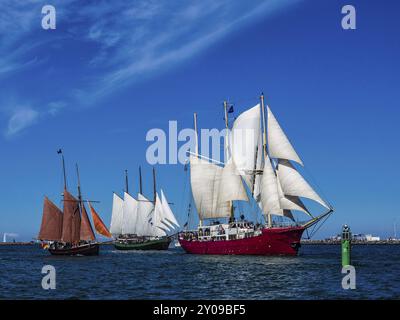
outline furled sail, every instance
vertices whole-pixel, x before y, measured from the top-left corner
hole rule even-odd
[[[234,162],[230,160],[225,166],[222,170],[221,176],[221,180],[219,186],[218,199],[218,203],[225,203],[231,201],[238,201],[240,200],[245,201],[249,200],[244,186],[242,180],[241,176],[235,166]]]
[[[163,191],[162,189],[161,191],[161,200],[163,208],[164,216],[167,221],[171,223],[177,227],[181,227],[180,226],[171,209]]]
[[[231,141],[230,145],[231,153],[234,164],[246,183],[250,190],[253,190],[254,176],[252,173],[255,167],[255,163],[257,158],[257,151],[261,135],[260,118],[260,106],[258,103],[256,106],[240,114],[234,123],[231,132]]]
[[[278,166],[278,177],[283,193],[287,196],[291,196],[304,197],[313,200],[317,202],[328,209],[330,209],[329,205],[325,203],[322,199],[313,189],[288,160],[279,159]]]
[[[80,236],[80,240],[92,241],[95,240],[95,235],[92,228],[86,209],[83,203],[81,203],[81,217]]]
[[[123,209],[123,217],[122,230],[122,234],[136,234],[137,209],[138,201],[132,197],[132,196],[125,192],[124,194]]]
[[[73,197],[67,190],[64,190],[64,197],[63,220],[63,224],[61,240],[68,243],[77,242],[80,240],[80,218],[79,205],[78,200]]]
[[[52,202],[45,196],[44,202],[42,220],[40,231],[37,239],[43,240],[56,241],[60,241],[62,233],[63,219],[62,211]]]
[[[89,201],[89,206],[91,213],[95,229],[97,232],[99,234],[109,238],[113,238],[111,234],[103,222],[100,217],[95,210],[91,205]]]
[[[218,203],[218,196],[222,170],[223,168],[198,158],[192,156],[190,157],[191,181],[191,187],[194,200],[200,219],[230,217],[231,207],[229,203]]]
[[[263,170],[263,165],[264,167],[263,160],[263,147],[262,143],[261,130],[257,149],[257,151],[255,163],[255,168],[254,166],[255,171],[259,171]],[[257,202],[261,202],[261,187],[262,175],[260,174],[255,174],[253,180],[254,178],[254,184],[252,190],[251,188],[253,197]]]
[[[303,165],[303,163],[297,154],[290,142],[271,111],[269,107],[267,107],[268,121],[268,128],[267,132],[268,138],[267,137],[268,143],[269,155],[273,158],[291,160]]]
[[[123,203],[124,203],[123,199],[118,196],[118,195],[114,193],[113,196],[113,202],[112,213],[110,229],[111,234],[115,235],[119,235],[122,234],[123,213]]]

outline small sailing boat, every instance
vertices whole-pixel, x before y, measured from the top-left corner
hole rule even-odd
[[[176,228],[180,226],[174,215],[163,191],[161,189],[161,198],[156,190],[156,180],[155,171],[153,167],[154,197],[152,202],[143,195],[141,170],[139,167],[140,189],[137,200],[129,194],[127,172],[126,173],[126,188],[123,199],[115,193],[113,195],[113,204],[110,231],[115,237],[114,245],[117,250],[167,250],[169,246],[173,236],[167,234],[172,232]]]
[[[73,196],[67,189],[66,179],[64,158],[61,150],[57,151],[62,155],[62,159],[64,175],[63,212],[49,199],[45,197],[44,201],[42,221],[38,238],[42,243],[43,248],[46,249],[53,255],[73,256],[77,255],[90,256],[99,254],[99,244],[96,240],[96,238],[82,198],[80,185],[79,172],[77,166],[78,182],[78,199]],[[96,231],[100,234],[106,237],[112,237],[104,224],[92,205],[90,201],[87,201],[89,206]]]
[[[199,218],[199,227],[195,230],[181,232],[178,238],[182,248],[188,253],[199,254],[275,255],[297,255],[300,245],[300,240],[304,231],[327,218],[333,211],[332,207],[317,194],[296,168],[293,162],[304,165],[268,106],[264,107],[264,96],[260,95],[260,103],[241,114],[235,119],[232,128],[229,127],[228,114],[233,110],[228,108],[228,103],[224,102],[226,134],[224,147],[226,164],[201,156],[198,150],[197,123],[197,114],[194,115],[196,138],[196,153],[190,153],[190,178],[192,194]],[[243,201],[253,205],[263,218],[261,222],[245,220],[242,213],[240,220],[235,217],[235,205],[239,206]],[[305,198],[315,201],[328,211],[314,217],[300,198]],[[293,211],[301,212],[309,216],[309,220],[304,223],[295,222]],[[220,219],[227,221],[220,224]],[[274,217],[280,217],[280,222]]]

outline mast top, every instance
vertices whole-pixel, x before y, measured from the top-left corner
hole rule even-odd
[[[61,147],[58,151],[57,149],[57,154],[61,154],[62,162],[63,173],[64,183],[64,190],[67,190],[67,182],[66,175],[65,162],[63,154]]]
[[[76,168],[78,183],[78,196],[79,202],[82,202],[82,196],[81,191],[80,178],[78,165],[76,162]]]
[[[140,167],[139,165],[139,190],[140,194],[143,194],[142,179],[141,165]]]
[[[126,193],[129,193],[128,178],[128,170],[125,170],[125,189]]]

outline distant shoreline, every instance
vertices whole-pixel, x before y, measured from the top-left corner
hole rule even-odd
[[[352,245],[400,245],[400,240],[389,240],[369,241],[356,241],[356,240],[351,242]],[[342,241],[338,240],[302,240],[301,243],[303,245],[340,245]]]
[[[35,245],[38,243],[30,242],[0,242],[0,246],[15,245],[24,246],[31,245]]]

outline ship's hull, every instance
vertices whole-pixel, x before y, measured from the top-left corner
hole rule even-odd
[[[179,239],[181,246],[187,253],[194,254],[225,255],[285,255],[292,256],[297,255],[300,245],[300,239],[305,229],[302,227],[290,227],[286,228],[268,228],[262,229],[262,234],[260,235],[243,239],[215,241],[209,241],[187,240],[180,236]]]
[[[48,250],[52,255],[59,256],[94,256],[99,255],[99,245],[98,243],[94,243],[92,244],[86,244],[71,248],[61,248],[53,249],[49,248]]]
[[[154,240],[148,240],[141,242],[123,242],[115,241],[114,243],[114,247],[118,250],[167,250],[171,241],[171,239],[167,237],[165,238]]]

